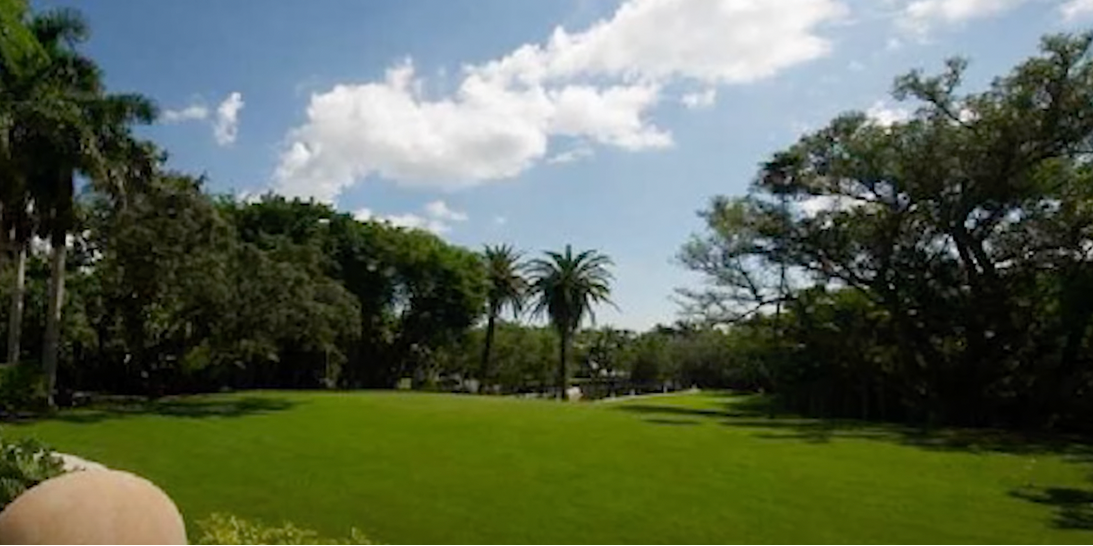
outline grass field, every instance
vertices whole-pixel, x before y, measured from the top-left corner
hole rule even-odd
[[[336,536],[356,525],[377,541],[389,543],[624,543],[786,542],[1009,543],[1093,542],[1093,490],[1088,481],[1090,459],[1082,446],[1017,443],[984,434],[918,435],[905,430],[763,416],[748,410],[748,399],[704,394],[575,405],[516,399],[382,392],[342,394],[265,392],[191,398],[137,409],[69,412],[48,421],[4,427],[8,434],[36,436],[59,449],[144,475],[168,490],[190,522],[218,510],[275,522],[286,520]]]

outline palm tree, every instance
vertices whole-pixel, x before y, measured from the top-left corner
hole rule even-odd
[[[75,177],[78,173],[86,176],[93,185],[117,195],[123,190],[129,174],[134,170],[129,163],[154,164],[154,159],[140,152],[149,150],[131,136],[131,126],[136,123],[149,123],[155,119],[155,107],[149,100],[139,95],[106,94],[101,73],[93,61],[76,52],[75,46],[87,38],[87,24],[77,11],[61,9],[35,15],[29,26],[43,48],[47,60],[35,74],[38,87],[21,133],[23,150],[18,156],[32,160],[26,169],[28,192],[41,219],[43,233],[49,236],[51,244],[51,276],[42,363],[47,383],[47,392],[51,405],[55,384],[65,280],[66,240],[74,222]],[[137,167],[138,173],[148,170]]]
[[[0,271],[9,252],[15,257],[15,275],[9,321],[7,363],[17,364],[20,356],[20,344],[25,283],[26,251],[32,232],[25,173],[21,169],[23,163],[18,156],[17,143],[24,132],[25,114],[33,112],[35,93],[39,86],[33,85],[45,59],[44,51],[36,36],[27,26],[29,11],[26,0],[0,0],[0,28],[5,29],[0,35]]]
[[[26,269],[27,250],[33,231],[31,227],[31,218],[26,201],[16,198],[7,200],[8,213],[5,219],[6,223],[0,223],[0,229],[4,230],[9,234],[8,243],[14,258],[15,273],[9,313],[7,364],[16,365],[20,362],[21,350],[21,340],[23,309],[25,297]]]
[[[567,353],[572,338],[586,315],[594,322],[593,305],[597,303],[610,303],[610,283],[613,277],[608,269],[613,263],[609,257],[594,250],[586,250],[574,256],[571,246],[567,244],[564,253],[546,252],[546,258],[532,260],[528,266],[531,282],[530,290],[536,299],[534,311],[536,315],[547,315],[551,324],[559,335],[559,366],[557,376],[558,397],[562,398],[568,385],[567,370]]]
[[[486,334],[482,357],[481,372],[482,381],[488,380],[491,375],[490,357],[495,331],[496,320],[505,306],[509,307],[515,319],[522,310],[527,284],[521,273],[522,266],[520,262],[521,254],[510,245],[490,246],[486,245],[483,252],[486,263],[488,287],[487,300],[487,323]]]

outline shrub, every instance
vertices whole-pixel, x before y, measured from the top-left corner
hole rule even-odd
[[[282,544],[286,545],[309,544],[372,544],[365,535],[355,528],[351,529],[349,537],[344,539],[331,539],[320,537],[316,531],[299,528],[287,522],[278,527],[268,526],[261,522],[246,520],[230,514],[215,513],[196,523],[200,534],[194,544],[215,544],[234,545],[257,544]]]
[[[33,440],[28,439],[16,440],[7,440],[0,437],[0,510],[25,491],[41,482],[64,473],[63,461],[47,447]]]
[[[0,414],[5,413],[9,414],[24,411],[40,410],[46,408],[45,383],[44,376],[37,364],[21,363],[15,366],[7,365],[0,365]]]

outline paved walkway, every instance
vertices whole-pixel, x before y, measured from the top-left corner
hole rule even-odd
[[[604,398],[594,401],[594,403],[605,403],[618,402],[643,398],[652,398],[685,394],[692,394],[700,392],[700,389],[695,388],[678,391],[673,391],[665,393],[639,394],[622,396],[611,398]]]

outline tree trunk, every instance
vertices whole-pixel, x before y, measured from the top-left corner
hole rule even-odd
[[[11,232],[5,228],[4,214],[5,210],[3,204],[0,202],[0,273],[4,269],[7,258],[7,253],[9,249],[9,245]]]
[[[490,359],[495,328],[495,321],[496,315],[491,312],[488,317],[487,325],[480,371],[480,384],[479,389],[484,388],[491,375]]]
[[[21,331],[25,296],[26,244],[19,244],[15,254],[15,280],[11,299],[9,320],[7,364],[14,365],[19,364],[21,349],[20,345],[21,339]]]
[[[565,401],[565,390],[567,386],[567,368],[568,334],[563,332],[559,335],[560,345],[560,354],[559,367],[557,377],[557,384],[559,400]]]
[[[64,296],[66,249],[65,241],[66,231],[55,228],[52,238],[51,251],[51,275],[42,360],[43,368],[46,378],[47,399],[50,406],[54,405],[61,322]]]

